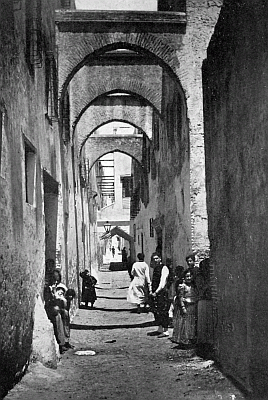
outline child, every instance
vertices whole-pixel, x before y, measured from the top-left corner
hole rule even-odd
[[[193,279],[193,273],[191,269],[187,269],[184,273],[184,279],[182,283],[177,286],[177,293],[175,301],[174,310],[174,326],[173,335],[171,340],[176,343],[184,347],[193,346],[196,341],[196,334],[197,312],[197,303],[198,297],[196,288],[195,283]]]
[[[64,295],[66,302],[64,300],[64,308],[62,311],[62,318],[64,327],[65,335],[65,342],[64,347],[68,348],[74,348],[74,346],[70,344],[69,339],[70,341],[70,315],[69,313],[71,302],[75,297],[76,295],[74,289],[67,289],[67,290]]]
[[[175,267],[175,270],[173,274],[172,272],[172,280],[171,278],[169,279],[170,283],[169,294],[170,303],[169,316],[169,327],[173,327],[173,322],[174,304],[178,287],[178,285],[182,283],[183,281],[184,267],[179,265]],[[168,265],[169,263],[168,259],[167,258],[166,264]]]
[[[94,276],[90,275],[89,271],[86,268],[84,271],[80,273],[80,277],[82,278],[82,300],[85,304],[85,306],[87,309],[89,301],[91,304],[91,308],[93,308],[94,303],[97,299],[95,287],[97,280]]]

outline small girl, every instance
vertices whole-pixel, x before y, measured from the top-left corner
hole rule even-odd
[[[196,344],[197,325],[197,306],[198,296],[193,277],[193,273],[191,269],[187,269],[184,274],[184,279],[183,283],[179,284],[177,290],[177,295],[175,300],[174,311],[174,328],[173,332],[172,341],[186,347]]]

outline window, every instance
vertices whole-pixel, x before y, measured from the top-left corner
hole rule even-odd
[[[133,177],[131,176],[121,176],[122,190],[122,196],[123,198],[127,198],[132,196],[133,184]]]
[[[46,97],[46,114],[50,121],[51,123],[53,118],[57,118],[58,115],[57,110],[57,97],[58,99],[57,88],[58,84],[57,79],[57,72],[56,63],[53,52],[48,52],[46,56],[45,67],[46,85],[45,89]]]
[[[153,239],[154,235],[154,231],[153,222],[153,218],[150,218],[149,222],[150,226],[150,237],[152,237]]]
[[[25,153],[25,182],[26,202],[29,204],[34,205],[35,201],[35,188],[36,166],[36,153],[32,145],[26,140],[24,141]]]
[[[136,242],[136,224],[134,224],[133,227],[133,234],[134,242]]]
[[[41,0],[27,0],[26,3],[26,61],[28,65],[29,70],[32,76],[34,75],[34,66],[38,67],[42,67],[42,56],[43,48],[42,33],[41,29],[42,25],[42,7]]]
[[[64,143],[69,142],[71,134],[70,129],[70,102],[69,95],[68,91],[66,91],[63,99],[62,110],[62,115],[63,127],[62,125],[63,133],[63,139]]]

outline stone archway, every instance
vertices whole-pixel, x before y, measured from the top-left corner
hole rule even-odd
[[[76,127],[76,135],[79,149],[87,139],[96,129],[105,124],[114,121],[119,121],[128,123],[146,134],[150,139],[152,136],[152,108],[148,106],[140,106],[138,102],[134,103],[130,98],[130,106],[123,106],[119,103],[113,105],[113,99],[112,97],[110,104],[108,103],[105,108],[102,103],[96,103],[92,106],[88,108],[79,121],[78,125]],[[132,106],[137,103],[136,107]]]
[[[90,137],[87,141],[87,143],[90,147],[90,154],[87,153],[87,158],[89,162],[89,171],[97,160],[103,156],[109,153],[119,152],[127,155],[131,157],[141,165],[142,161],[142,151],[143,137],[121,137],[117,138],[111,137]]]
[[[197,54],[195,46],[204,47],[209,33],[201,37],[199,33],[193,37],[193,30],[189,28],[186,36],[181,28],[186,26],[186,21],[177,16],[177,26],[170,21],[159,24],[156,28],[153,20],[145,23],[137,19],[132,23],[131,16],[124,19],[118,20],[116,14],[104,18],[105,22],[96,19],[96,15],[85,13],[79,15],[74,12],[59,13],[56,18],[58,29],[59,57],[59,89],[61,98],[75,74],[85,65],[92,64],[101,56],[117,49],[127,49],[152,58],[164,69],[168,76],[166,88],[167,100],[161,114],[168,121],[172,120],[170,94],[175,85],[179,90],[187,109],[187,117],[184,131],[187,137],[184,142],[187,156],[191,155],[189,162],[185,167],[190,174],[191,206],[195,220],[192,228],[193,236],[193,246],[198,247],[200,242],[199,235],[207,243],[206,233],[207,229],[206,222],[205,187],[203,154],[202,117],[202,108],[200,72],[200,66],[202,59],[201,51]],[[200,19],[200,9],[194,15],[190,8],[189,16]],[[170,129],[167,134],[174,135]],[[176,160],[180,160],[184,157],[177,157]],[[163,142],[165,149],[167,142]],[[187,20],[191,27],[192,22]]]
[[[134,51],[147,53],[156,58],[160,64],[167,66],[178,77],[179,62],[177,55],[177,45],[173,38],[174,34],[168,33],[165,37],[161,34],[145,32],[140,29],[134,32],[132,28],[121,29],[125,32],[116,29],[109,32],[94,32],[93,26],[94,22],[88,20],[86,16],[90,14],[85,12],[84,19],[80,15],[80,20],[75,20],[70,24],[72,17],[75,18],[75,12],[67,12],[57,11],[56,16],[56,21],[58,28],[59,72],[59,87],[60,97],[64,94],[64,90],[68,85],[70,81],[77,71],[90,59],[99,54],[104,53],[110,49],[123,48],[133,49]],[[182,26],[185,26],[185,20],[178,16],[176,22]]]
[[[142,73],[145,68],[143,68],[139,72],[136,67],[132,74],[129,73],[129,65],[115,69],[116,68],[109,68],[108,74],[103,72],[103,67],[97,68],[91,68],[84,74],[84,68],[80,69],[82,73],[74,77],[74,85],[79,94],[73,103],[73,117],[71,123],[74,127],[83,113],[95,99],[107,93],[118,92],[123,92],[146,99],[146,101],[150,104],[161,114],[161,88],[159,84],[157,84],[160,80],[157,81],[155,75],[160,75],[162,71],[161,67],[154,66],[154,73],[148,78],[144,81],[145,74]],[[101,69],[98,75],[95,71]],[[81,80],[79,75],[83,75]]]

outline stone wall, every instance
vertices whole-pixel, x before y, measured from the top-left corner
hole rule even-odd
[[[265,250],[267,246],[267,200],[268,196],[267,173],[267,164],[268,144],[267,140],[268,118],[267,104],[268,98],[267,89],[268,71],[267,58],[268,54],[267,47],[268,32],[267,27],[268,5],[262,1],[246,1],[234,3],[226,0],[209,47],[207,59],[203,67],[205,123],[206,172],[209,224],[209,237],[211,245],[211,258],[214,275],[214,302],[215,341],[216,355],[224,370],[253,394],[253,398],[266,398],[268,390],[267,371],[268,350],[266,334],[268,328],[267,311],[267,302],[268,290],[267,285],[268,271]]]
[[[0,223],[1,227],[0,238],[0,317],[1,321],[0,334],[1,338],[0,379],[0,397],[18,381],[26,369],[33,349],[33,359],[39,359],[47,365],[56,367],[55,344],[53,340],[53,329],[43,309],[43,293],[46,255],[53,256],[58,267],[62,269],[64,278],[66,278],[64,225],[65,181],[63,177],[63,145],[61,141],[55,111],[52,105],[52,92],[56,95],[56,82],[50,80],[54,60],[56,60],[54,14],[55,2],[48,0],[42,2],[42,13],[34,0],[29,2],[21,1],[18,7],[18,2],[0,1],[0,29],[1,33],[0,52],[0,120]],[[38,21],[37,36],[31,36],[30,21]],[[55,225],[48,221],[46,211],[56,213]],[[45,196],[55,193],[56,202],[47,201],[45,210]],[[46,236],[46,222],[49,227],[49,244]],[[51,187],[47,184],[49,180],[53,183]],[[40,320],[40,309],[44,318]],[[45,182],[45,175],[50,178]],[[47,346],[42,346],[43,341]]]
[[[190,205],[190,191],[189,146],[188,124],[186,116],[186,104],[184,96],[179,84],[167,73],[163,72],[162,103],[162,120],[158,115],[154,115],[154,121],[158,118],[158,123],[153,123],[153,135],[151,147],[151,163],[149,173],[149,198],[144,200],[139,213],[134,221],[137,237],[143,234],[144,238],[143,248],[148,262],[151,254],[155,249],[158,242],[162,241],[162,257],[172,257],[175,265],[184,265],[185,254],[191,250]],[[136,253],[142,250],[139,240],[135,241]],[[150,233],[150,222],[153,218],[154,222],[153,237]]]

